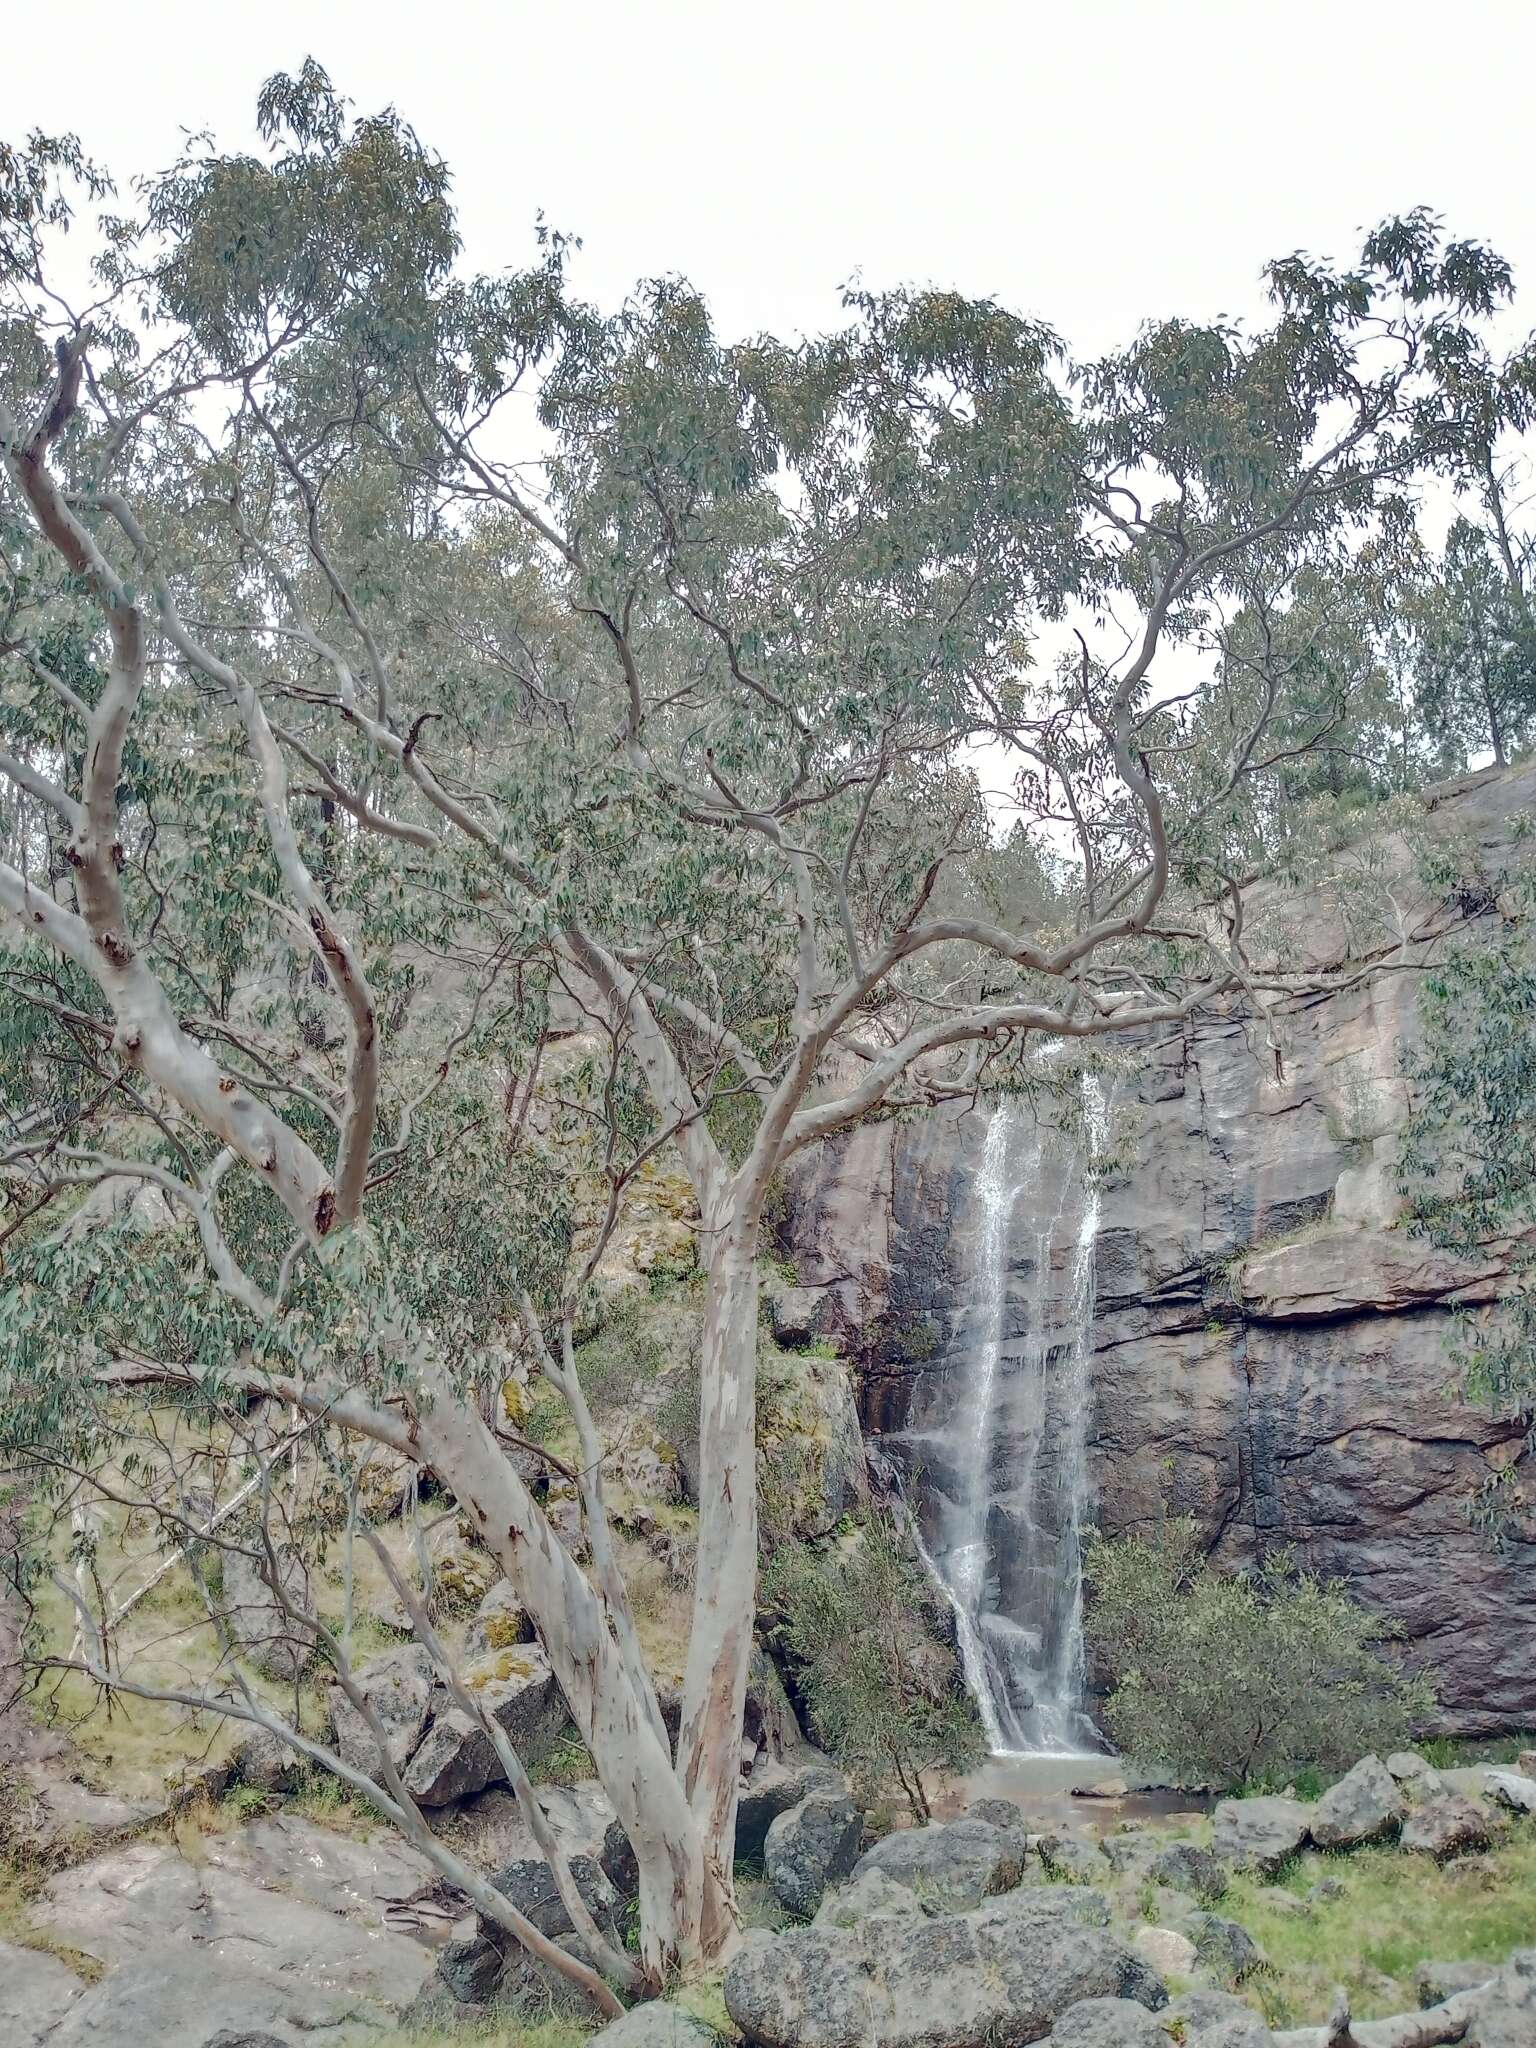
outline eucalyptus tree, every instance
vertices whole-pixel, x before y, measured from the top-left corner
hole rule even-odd
[[[1513,554],[1514,576],[1506,569],[1494,532],[1462,515],[1452,523],[1435,575],[1414,592],[1407,613],[1414,636],[1418,713],[1424,727],[1459,766],[1477,752],[1489,751],[1498,766],[1525,747],[1536,730],[1536,629],[1523,579],[1527,572]]]
[[[1297,984],[1249,961],[1225,822],[1270,748],[1289,678],[1258,646],[1241,675],[1208,654],[1223,621],[1261,589],[1271,610],[1417,476],[1456,457],[1466,422],[1438,359],[1480,351],[1479,325],[1509,284],[1502,262],[1418,215],[1384,225],[1345,271],[1293,257],[1270,267],[1274,320],[1254,335],[1166,320],[1102,362],[1072,365],[1049,330],[994,303],[931,290],[851,295],[839,330],[802,343],[723,341],[694,290],[664,277],[606,316],[575,298],[567,244],[546,231],[529,270],[478,279],[458,271],[446,169],[394,115],[354,121],[312,65],[262,93],[262,158],[197,146],[125,216],[100,207],[90,304],[55,287],[51,252],[87,167],[75,146],[38,139],[4,157],[5,776],[11,795],[4,1055],[16,1200],[3,1329],[9,1440],[88,1435],[120,1363],[278,1397],[432,1469],[473,1519],[527,1606],[639,1862],[642,1965],[651,1982],[724,1953],[736,1936],[730,1860],[758,1549],[754,1436],[758,1239],[772,1184],[797,1153],[868,1118],[1022,1082],[1037,1045],[1104,1046],[1226,998],[1273,1004]],[[609,1215],[638,1163],[668,1147],[694,1189],[705,1290],[696,1589],[678,1740],[669,1740],[606,1530],[600,1456],[582,1461],[590,1573],[559,1539],[495,1426],[499,1346],[515,1323],[592,1447],[572,1336],[591,1263],[519,1145],[551,1026],[576,1019],[606,1048],[593,1130]],[[987,914],[992,824],[969,760],[979,742],[1005,755],[1036,847],[1070,847],[1014,918]],[[148,1181],[185,1222],[157,1248],[108,1229],[72,1239],[49,1216],[88,1180]],[[1075,627],[1079,652],[1059,672],[1037,655],[1042,632]]]

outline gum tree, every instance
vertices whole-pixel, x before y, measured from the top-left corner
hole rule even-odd
[[[556,235],[527,272],[471,279],[458,270],[446,170],[395,116],[353,121],[315,66],[264,89],[260,158],[198,148],[119,216],[74,145],[38,139],[0,158],[5,263],[4,506],[5,1071],[13,1207],[3,1327],[9,1440],[89,1434],[126,1370],[266,1393],[432,1470],[471,1517],[527,1607],[639,1863],[642,1968],[650,1984],[724,1954],[736,1936],[730,1865],[756,1570],[755,1259],[769,1190],[796,1153],[867,1118],[1027,1081],[1036,1046],[1105,1047],[1224,999],[1273,1006],[1297,985],[1249,960],[1227,826],[1244,785],[1320,737],[1299,712],[1273,740],[1292,670],[1259,635],[1235,666],[1221,640],[1237,611],[1283,613],[1298,579],[1376,529],[1382,499],[1453,456],[1465,423],[1439,360],[1472,353],[1507,272],[1421,215],[1386,224],[1347,271],[1293,258],[1270,267],[1274,321],[1258,334],[1165,321],[1104,362],[1073,365],[1048,330],[993,303],[906,290],[850,297],[840,330],[800,344],[722,341],[693,290],[653,279],[611,316],[579,303]],[[497,1344],[516,1326],[592,1446],[572,1340],[587,1269],[516,1161],[550,1030],[576,1021],[606,1047],[597,1150],[611,1214],[636,1166],[665,1147],[693,1187],[705,1284],[696,1594],[678,1741],[669,1741],[606,1533],[600,1456],[583,1461],[590,1572],[563,1545],[496,1427]],[[83,1182],[151,1185],[181,1224],[158,1240],[56,1227]],[[975,746],[1004,761],[1040,886],[1001,889]],[[53,284],[54,248],[80,186],[97,199],[94,280],[83,304]]]

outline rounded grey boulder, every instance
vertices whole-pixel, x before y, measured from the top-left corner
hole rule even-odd
[[[1432,1856],[1442,1862],[1465,1852],[1485,1848],[1492,1838],[1493,1828],[1487,1811],[1478,1804],[1455,1795],[1448,1794],[1428,1800],[1411,1812],[1404,1824],[1400,1839],[1404,1850]]]
[[[949,1823],[898,1830],[873,1846],[858,1860],[854,1875],[876,1869],[899,1882],[936,1894],[953,1910],[977,1906],[982,1900],[1020,1884],[1026,1852],[1022,1833],[978,1818],[963,1818]]]
[[[1169,2048],[1169,2035],[1142,2004],[1123,1998],[1103,1998],[1084,2001],[1062,2013],[1049,2037],[1048,2048]]]
[[[1184,1928],[1194,1944],[1197,1957],[1213,1974],[1230,1983],[1239,1983],[1265,1963],[1263,1953],[1247,1930],[1237,1921],[1212,1913],[1200,1911],[1189,1915]]]
[[[1408,1814],[1408,1803],[1396,1779],[1378,1757],[1368,1754],[1321,1796],[1310,1818],[1310,1834],[1319,1847],[1337,1849],[1350,1848],[1394,1834]]]
[[[832,1790],[816,1790],[773,1820],[767,1830],[764,1849],[765,1871],[777,1897],[790,1911],[808,1918],[819,1906],[828,1885],[849,1875],[858,1861],[863,1831],[863,1815],[844,1793]]]
[[[1219,1861],[1234,1869],[1249,1869],[1272,1876],[1307,1842],[1312,1811],[1296,1800],[1279,1797],[1257,1797],[1245,1799],[1225,1799],[1218,1804],[1213,1815],[1212,1851]]]

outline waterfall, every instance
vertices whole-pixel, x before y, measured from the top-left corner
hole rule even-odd
[[[1094,1295],[1094,1252],[1102,1205],[1093,1164],[1106,1145],[1109,1105],[1097,1077],[1083,1077],[1081,1143],[1043,1123],[1029,1101],[1001,1101],[989,1117],[975,1189],[966,1292],[942,1425],[909,1434],[907,1450],[926,1478],[923,1546],[926,1562],[954,1610],[958,1648],[989,1746],[997,1754],[1077,1754],[1103,1747],[1084,1705],[1081,1541],[1088,1505],[1087,1444]]]

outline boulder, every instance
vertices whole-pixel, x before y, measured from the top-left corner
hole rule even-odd
[[[1096,1998],[1077,2003],[1059,2017],[1049,2037],[1048,2048],[1169,2048],[1169,2036],[1144,2005],[1124,1998]]]
[[[588,2048],[720,2048],[722,2037],[703,2021],[668,2003],[657,2001],[638,2006],[600,2031],[588,2044]]]
[[[1138,1956],[1160,1976],[1171,1974],[1188,1975],[1196,1963],[1196,1944],[1185,1934],[1172,1928],[1160,1926],[1141,1926],[1132,1937],[1132,1946]]]
[[[859,1856],[863,1832],[863,1814],[842,1791],[817,1790],[773,1820],[767,1832],[764,1855],[766,1874],[781,1903],[793,1913],[808,1919],[817,1909],[828,1885],[850,1875]]]
[[[213,1804],[223,1797],[234,1775],[234,1761],[188,1761],[166,1773],[163,1783],[171,1810],[179,1812],[198,1804]]]
[[[474,2005],[514,2002],[530,1991],[545,1987],[558,1992],[564,1980],[528,1955],[513,1937],[497,1924],[480,1915],[473,1934],[445,1943],[438,1953],[438,1975],[460,2003]],[[574,1928],[548,1864],[537,1854],[515,1860],[494,1875],[491,1884],[538,1930],[555,1941],[573,1935]],[[617,1941],[614,1924],[620,1897],[598,1863],[589,1855],[570,1855],[570,1871],[581,1897],[600,1927]]]
[[[772,1296],[770,1310],[774,1340],[782,1349],[793,1350],[807,1347],[819,1332],[826,1295],[826,1289],[794,1286],[780,1289]]]
[[[1216,1806],[1213,1817],[1212,1850],[1217,1859],[1232,1869],[1255,1871],[1264,1876],[1276,1874],[1302,1847],[1309,1838],[1310,1810],[1295,1800],[1282,1797],[1259,1797],[1247,1799],[1225,1799]]]
[[[1489,1796],[1487,1787],[1488,1767],[1483,1765],[1448,1768],[1438,1773],[1444,1788],[1464,1797],[1484,1800]]]
[[[1136,1958],[1104,1929],[1083,1924],[1075,1908],[1085,1894],[1030,1887],[964,1915],[872,1916],[845,1928],[817,1926],[752,1937],[725,1970],[724,1995],[728,2014],[753,2048],[849,2048],[849,2044],[879,2041],[881,2048],[1021,2048],[1046,2036],[1059,2016],[1085,1999],[1116,1998],[1134,1984],[1144,2004],[1167,1996],[1138,1970]]]
[[[1164,1840],[1152,1829],[1128,1829],[1121,1832],[1104,1836],[1097,1842],[1097,1852],[1119,1875],[1140,1879],[1148,1876],[1153,1859],[1158,1855]]]
[[[430,1725],[402,1775],[407,1788],[425,1806],[440,1807],[468,1797],[503,1778],[492,1740],[477,1720],[455,1705],[445,1687],[436,1686],[430,1698]],[[465,1669],[464,1680],[519,1752],[525,1754],[555,1732],[565,1712],[549,1661],[539,1644],[527,1644],[496,1652]]]
[[[1229,1873],[1213,1852],[1192,1842],[1178,1841],[1163,1848],[1151,1859],[1147,1874],[1156,1882],[1197,1897],[1217,1899],[1227,1890]]]
[[[1193,1942],[1197,1958],[1212,1974],[1229,1983],[1238,1984],[1264,1965],[1263,1953],[1248,1931],[1238,1921],[1205,1911],[1198,1911],[1188,1915],[1183,1927]]]
[[[1495,1973],[1495,1965],[1485,1962],[1445,1962],[1425,1960],[1416,1964],[1413,1975],[1415,1993],[1421,2010],[1433,2007],[1460,1993],[1477,1988],[1490,1981]]]
[[[1220,1991],[1196,1990],[1174,2001],[1162,2016],[1184,2048],[1267,2048],[1272,2036],[1259,2014],[1237,1997]]]
[[[971,1801],[963,1810],[963,1818],[982,1821],[1005,1832],[1014,1830],[1027,1837],[1028,1829],[1024,1816],[1017,1803],[998,1797],[990,1797]]]
[[[1409,1808],[1396,1779],[1378,1757],[1369,1754],[1323,1794],[1311,1813],[1309,1829],[1313,1841],[1321,1848],[1344,1849],[1389,1837],[1398,1830]]]
[[[1188,1841],[1169,1841],[1165,1832],[1147,1827],[1109,1835],[1098,1842],[1096,1852],[1121,1876],[1140,1882],[1150,1881],[1190,1895],[1216,1897],[1226,1890],[1230,1874],[1210,1850]]]
[[[738,1796],[734,1858],[739,1861],[755,1860],[763,1854],[768,1828],[774,1819],[800,1802],[812,1789],[824,1786],[846,1791],[846,1780],[822,1757],[789,1763],[761,1754],[743,1781]]]
[[[1422,1756],[1415,1752],[1400,1751],[1389,1754],[1384,1761],[1387,1769],[1397,1783],[1407,1785],[1420,1778],[1434,1775],[1432,1766]]]
[[[1536,1814],[1536,1778],[1530,1778],[1516,1772],[1502,1769],[1491,1769],[1484,1774],[1487,1794],[1498,1804],[1520,1814],[1529,1815]]]
[[[1463,2038],[1463,2048],[1529,2048],[1536,2039],[1536,1948],[1518,1951],[1494,1977],[1485,1990],[1475,1995],[1475,2014]]]
[[[270,1795],[281,1795],[297,1789],[303,1777],[304,1761],[300,1754],[279,1736],[262,1727],[253,1727],[240,1743],[234,1755],[234,1771],[240,1782]]]
[[[287,2048],[287,2043],[276,2035],[260,2030],[222,2028],[203,2044],[203,2048]]]
[[[925,1902],[908,1886],[876,1869],[865,1871],[846,1885],[826,1894],[814,1917],[813,1925],[848,1928],[858,1920],[877,1914],[903,1916],[921,1915],[929,1910]]]
[[[1043,1863],[1049,1872],[1075,1883],[1096,1884],[1104,1881],[1106,1869],[1106,1860],[1099,1842],[1072,1833],[1044,1835],[1040,1840],[1039,1851]]]
[[[1410,1812],[1403,1826],[1400,1838],[1401,1846],[1407,1851],[1429,1855],[1442,1862],[1462,1854],[1487,1847],[1492,1837],[1492,1826],[1486,1808],[1469,1800],[1449,1793],[1428,1799]]]
[[[539,1857],[520,1859],[495,1874],[490,1882],[538,1931],[555,1938],[575,1932],[549,1866]],[[619,1905],[619,1895],[597,1861],[588,1855],[576,1854],[568,1858],[571,1875],[582,1899],[598,1924],[611,1926]]]
[[[419,1742],[425,1728],[435,1680],[426,1650],[412,1643],[387,1652],[355,1671],[355,1681],[384,1728],[388,1753],[398,1770],[405,1766]],[[328,1697],[338,1754],[352,1767],[371,1773],[378,1771],[378,1746],[364,1718],[338,1685],[332,1684]]]
[[[540,1786],[535,1796],[568,1858],[584,1854],[598,1863],[620,1896],[633,1897],[638,1887],[638,1872],[633,1850],[601,1785],[594,1778],[568,1786]],[[541,1859],[537,1842],[512,1792],[504,1786],[489,1787],[453,1810],[428,1814],[434,1825],[452,1828],[456,1846],[479,1868],[493,1872],[520,1860]]]
[[[984,1898],[1009,1890],[1020,1882],[1025,1852],[1022,1834],[997,1828],[986,1821],[964,1818],[951,1822],[898,1830],[874,1845],[857,1863],[854,1875],[877,1869],[891,1878],[942,1898],[953,1909],[978,1906]]]
[[[466,1650],[473,1657],[501,1651],[533,1639],[532,1625],[509,1581],[500,1578],[481,1599],[466,1629]]]
[[[452,1939],[442,1945],[438,1954],[438,1971],[441,1984],[459,2005],[489,2008],[506,1965],[511,1938],[498,1930],[488,1935],[478,1922],[475,1932],[469,1936]]]
[[[249,1663],[265,1678],[291,1686],[310,1664],[316,1649],[315,1638],[301,1623],[290,1619],[263,1574],[272,1567],[268,1557],[233,1549],[225,1551],[223,1563],[223,1606],[231,1634]],[[275,1551],[283,1598],[302,1615],[314,1611],[308,1568],[297,1550],[280,1548]]]

